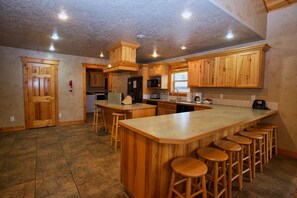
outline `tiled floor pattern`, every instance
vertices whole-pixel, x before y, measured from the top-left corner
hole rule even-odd
[[[91,129],[91,124],[89,124],[37,129],[18,132],[12,132],[0,134],[0,197],[22,198],[43,197],[57,198],[62,197],[72,198],[81,197],[103,198],[114,197],[127,197],[119,180],[120,175],[119,162],[119,151],[113,151],[110,146],[109,141],[110,136],[106,134],[96,135]],[[297,187],[297,161],[283,157],[277,156],[266,166],[262,174],[257,174],[257,178],[251,183],[245,182],[243,192],[233,192],[235,197],[294,197]]]

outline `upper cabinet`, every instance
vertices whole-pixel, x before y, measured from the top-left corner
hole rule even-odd
[[[236,77],[236,55],[228,55],[230,56],[225,56],[217,57],[216,60],[216,71],[217,69],[216,76],[216,86],[221,87],[235,87]]]
[[[103,72],[99,72],[91,71],[90,73],[89,71],[90,77],[90,87],[104,87],[104,77]]]
[[[262,88],[263,86],[264,71],[265,59],[265,53],[271,47],[265,44],[261,44],[263,45],[259,45],[235,49],[201,56],[187,59],[188,61],[189,80],[188,83],[189,87],[226,87],[249,88]]]
[[[168,79],[169,65],[166,63],[156,63],[148,66],[148,78],[160,77],[161,82],[160,83],[160,89],[168,89]]]

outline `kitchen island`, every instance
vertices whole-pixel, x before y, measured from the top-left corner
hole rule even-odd
[[[108,132],[111,132],[112,124],[113,116],[112,118],[112,113],[116,112],[117,113],[125,113],[127,118],[127,119],[136,118],[146,117],[151,116],[155,116],[156,112],[156,107],[155,105],[151,105],[140,103],[133,104],[129,105],[115,104],[108,103],[107,100],[97,100],[93,103],[102,109],[100,110],[105,118]]]
[[[136,198],[141,197],[167,197],[168,187],[169,187],[171,171],[170,164],[173,159],[177,157],[186,156],[196,157],[195,152],[197,148],[210,145],[214,140],[221,139],[228,135],[232,135],[257,122],[261,119],[276,113],[274,110],[255,110],[251,108],[236,107],[217,105],[212,105],[212,109],[206,110],[144,118],[135,119],[120,121],[121,129],[121,181],[129,195]]]

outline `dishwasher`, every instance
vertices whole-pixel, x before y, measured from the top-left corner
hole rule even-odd
[[[179,104],[177,104],[176,107],[176,113],[187,112],[194,111],[194,106]]]

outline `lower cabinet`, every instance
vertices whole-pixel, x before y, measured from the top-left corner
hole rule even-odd
[[[163,115],[172,114],[176,113],[176,105],[175,103],[165,102],[158,102],[158,115]]]

